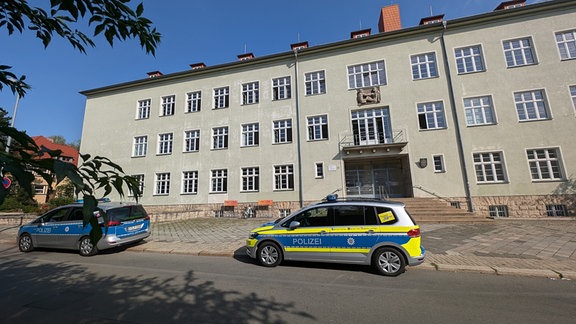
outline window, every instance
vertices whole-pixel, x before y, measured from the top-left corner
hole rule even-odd
[[[468,98],[464,99],[464,107],[466,118],[467,126],[471,126],[486,125],[495,124],[492,101],[490,96],[484,96],[482,97]]]
[[[148,119],[150,115],[151,100],[149,99],[145,99],[147,100],[139,100],[138,102],[137,115],[136,119]]]
[[[213,128],[213,141],[212,148],[215,149],[227,149],[228,147],[228,127],[220,127],[216,128]]]
[[[527,150],[527,154],[532,180],[538,181],[539,180],[559,180],[563,179],[560,159],[559,150],[554,148],[550,148],[546,149],[531,149]]]
[[[325,71],[319,71],[317,72],[305,73],[305,81],[306,95],[326,94],[326,88]]]
[[[506,181],[505,175],[504,164],[501,152],[491,152],[489,153],[477,153],[473,154],[473,161],[476,174],[476,178],[478,183],[491,183],[502,182]]]
[[[504,41],[503,44],[504,52],[506,60],[507,67],[512,67],[535,64],[536,62],[534,55],[532,46],[532,42],[530,38],[521,38],[523,39],[508,40]]]
[[[568,216],[567,211],[566,205],[558,204],[548,204],[550,205],[546,205],[546,210],[547,216]]]
[[[442,155],[433,155],[433,162],[434,172],[437,173],[441,173],[447,171],[445,170],[444,161],[444,156]]]
[[[559,50],[561,59],[564,60],[572,59],[576,58],[576,29],[571,31],[559,32],[555,34],[556,38],[557,45]]]
[[[252,83],[247,83],[242,85],[242,103],[243,105],[254,104],[259,102],[259,82],[250,82]]]
[[[195,194],[197,193],[198,185],[198,171],[186,171],[182,173],[182,194]]]
[[[259,190],[259,168],[257,167],[246,167],[248,168],[243,168],[241,169],[242,173],[242,191],[249,191],[254,192]]]
[[[196,92],[191,92],[187,94],[187,103],[186,112],[188,113],[193,112],[197,112],[201,111],[201,91],[194,91]]]
[[[508,217],[509,215],[508,210],[508,206],[506,205],[490,205],[489,208],[489,216],[492,217]]]
[[[384,61],[378,61],[369,63],[351,66],[348,67],[348,75],[349,89],[355,89],[374,86],[382,85],[386,85],[386,79],[385,72]]]
[[[277,78],[272,80],[273,100],[278,100],[287,99],[291,98],[291,78],[289,77],[280,77],[282,78]]]
[[[321,116],[315,116],[307,118],[308,136],[308,140],[312,141],[317,140],[323,140],[328,139],[328,122],[326,114]]]
[[[144,188],[144,175],[142,174],[138,174],[136,175],[132,175],[133,179],[134,177],[138,184],[138,187],[139,193],[138,197],[142,197]],[[134,191],[130,190],[129,195],[133,197],[135,197]]]
[[[484,71],[485,70],[481,50],[481,45],[476,45],[478,46],[473,46],[455,49],[455,53],[457,69],[459,74],[463,74],[468,73]]]
[[[411,63],[412,74],[413,80],[427,79],[428,78],[438,77],[437,65],[436,62],[435,53],[425,53],[427,54],[412,55],[410,59]]]
[[[43,185],[37,185],[35,184],[33,185],[34,189],[34,194],[37,195],[41,195],[46,194],[46,190],[47,186]]]
[[[324,178],[324,166],[323,162],[316,162],[315,165],[315,178]]]
[[[545,95],[543,90],[535,90],[531,91],[520,92],[514,93],[514,98],[519,121],[523,121],[542,120],[549,119],[548,114],[547,106],[545,100]]]
[[[432,129],[437,129],[446,128],[446,123],[444,114],[443,103],[441,102],[434,102],[430,103],[421,103],[417,105],[418,116],[419,120],[419,126],[421,130]]]
[[[288,143],[292,142],[292,128],[291,121],[292,120],[288,119],[286,120],[274,121],[273,125],[274,137],[274,142],[272,142],[276,144],[283,143]]]
[[[229,87],[221,87],[223,88],[218,88],[214,89],[214,109],[218,109],[225,108],[229,107]]]
[[[174,95],[170,96],[162,97],[161,114],[161,116],[165,116],[174,115],[175,109],[175,96]]]
[[[243,147],[252,146],[258,146],[259,144],[259,124],[257,123],[253,123],[249,124],[246,124],[242,125],[241,144]]]
[[[155,190],[154,194],[157,195],[169,195],[170,187],[170,173],[157,173],[156,175],[155,186]]]
[[[574,109],[576,110],[576,86],[571,86],[569,87],[570,91],[570,95],[572,99]]]
[[[274,166],[274,190],[294,190],[294,182],[293,165],[280,165],[278,166]]]
[[[136,136],[138,137],[134,137],[134,145],[132,157],[137,157],[146,156],[147,150],[147,136]]]
[[[173,134],[171,133],[167,133],[165,134],[160,134],[158,138],[158,154],[170,154],[172,153],[173,141]]]
[[[184,152],[195,152],[199,151],[200,145],[200,130],[192,130],[188,131],[185,131],[184,136]]]
[[[217,170],[211,170],[211,192],[214,193],[219,193],[226,192],[227,190],[227,170],[225,169],[219,169]]]
[[[280,216],[278,217],[283,218],[289,216],[291,213],[291,209],[279,209]]]

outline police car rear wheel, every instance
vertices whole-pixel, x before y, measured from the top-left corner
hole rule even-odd
[[[20,236],[18,244],[19,246],[19,250],[22,252],[29,252],[33,250],[34,248],[32,240],[30,235],[28,234],[24,234]]]
[[[270,267],[274,267],[280,264],[282,260],[282,253],[277,245],[271,242],[264,242],[259,246],[257,253],[257,258],[259,262],[262,266]]]
[[[387,276],[397,276],[405,271],[406,262],[400,252],[393,248],[386,247],[378,249],[374,254],[373,259],[373,264],[377,271],[381,274]]]
[[[79,253],[82,256],[92,256],[96,254],[97,253],[97,249],[91,242],[89,237],[84,237],[80,240]]]

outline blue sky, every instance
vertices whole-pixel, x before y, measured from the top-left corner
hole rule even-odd
[[[187,70],[192,63],[203,62],[211,66],[235,61],[240,53],[251,52],[258,57],[290,50],[290,44],[307,40],[311,46],[330,43],[348,39],[352,31],[370,28],[376,34],[379,15],[382,6],[399,3],[403,27],[415,27],[423,17],[440,14],[447,20],[489,12],[498,6],[501,1],[495,0],[308,0],[275,1],[253,0],[248,2],[225,0],[144,0],[145,16],[150,18],[163,36],[155,57],[145,54],[136,41],[129,41],[115,44],[112,48],[101,39],[96,39],[97,47],[88,49],[85,56],[60,39],[54,39],[46,50],[32,32],[8,36],[7,29],[0,29],[0,65],[13,66],[13,72],[19,75],[25,75],[32,88],[19,103],[15,126],[33,136],[63,136],[69,143],[81,139],[85,100],[79,91],[145,78],[147,72],[158,70],[166,74]],[[6,87],[0,94],[0,106],[12,114],[16,98]],[[527,5],[542,1],[528,0]]]

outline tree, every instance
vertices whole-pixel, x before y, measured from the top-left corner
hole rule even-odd
[[[59,37],[68,41],[71,46],[82,53],[86,53],[86,46],[95,47],[92,37],[103,36],[112,47],[115,41],[125,41],[129,39],[137,39],[146,53],[154,55],[161,36],[153,26],[151,21],[143,16],[144,8],[142,3],[138,4],[134,11],[130,6],[132,0],[55,0],[45,1],[45,7],[31,7],[26,0],[0,0],[0,32],[5,29],[10,36],[16,32],[23,33],[27,31],[33,32],[46,48],[54,37]],[[98,204],[96,197],[97,191],[102,190],[105,196],[115,189],[123,197],[125,184],[131,192],[139,193],[137,180],[125,174],[120,166],[104,157],[80,154],[82,163],[77,167],[57,159],[61,152],[37,146],[27,134],[4,123],[0,123],[0,142],[5,146],[7,137],[11,137],[10,154],[0,151],[0,165],[2,176],[10,175],[19,185],[24,190],[31,195],[34,174],[42,176],[50,185],[55,177],[57,184],[67,177],[74,186],[76,195],[81,194],[84,199],[84,225],[90,223],[92,227],[91,237],[94,244],[101,238],[102,232],[97,220],[93,214]],[[18,76],[10,71],[11,66],[0,64],[0,92],[6,87],[23,98],[30,87],[26,82],[26,75]],[[89,36],[85,32],[77,29],[86,18],[88,22],[86,29],[93,35]],[[0,185],[0,204],[2,204],[8,192],[4,187]],[[51,159],[42,158],[47,156]]]

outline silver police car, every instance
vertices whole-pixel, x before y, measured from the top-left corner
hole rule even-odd
[[[91,243],[89,235],[92,225],[83,226],[83,220],[82,203],[76,203],[56,208],[47,212],[28,224],[21,226],[17,236],[17,243],[21,252],[29,252],[38,247],[78,250],[80,255],[85,256],[96,255],[98,251],[140,241],[150,236],[150,218],[142,205],[130,203],[108,202],[98,203],[98,207],[105,211],[108,217],[108,230],[105,230],[102,218],[97,211],[96,215],[103,228],[103,236],[95,246]]]

